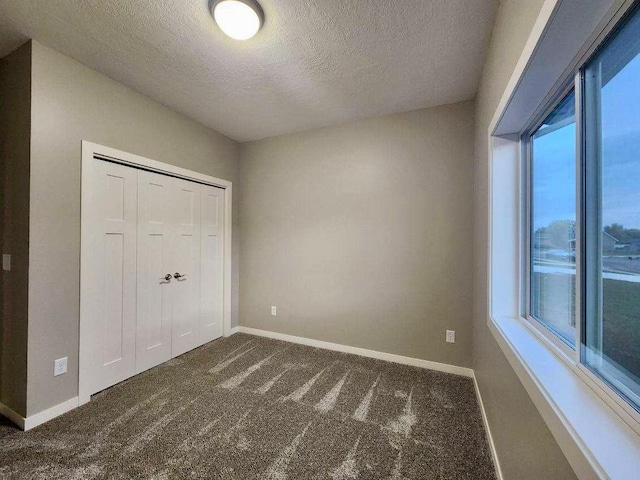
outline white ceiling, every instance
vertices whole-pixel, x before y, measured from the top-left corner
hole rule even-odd
[[[225,37],[213,22],[205,0],[1,0],[0,5],[0,58],[31,37],[238,141],[248,141],[363,118],[467,100],[475,97],[498,0],[260,0],[267,22],[255,38],[242,43]]]

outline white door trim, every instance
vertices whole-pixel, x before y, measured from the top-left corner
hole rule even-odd
[[[232,263],[231,259],[232,233],[232,182],[153,160],[148,158],[82,140],[82,149],[81,205],[88,201],[87,184],[90,170],[96,156],[120,164],[220,187],[225,189],[224,203],[224,275],[223,284],[224,296],[223,333],[225,337],[231,335],[231,275]],[[84,230],[87,225],[87,211],[81,207],[81,243],[80,266],[80,321],[79,344],[79,404],[81,405],[88,402],[91,394],[88,380],[91,374],[90,365],[88,361],[91,345],[87,342],[89,338],[88,305],[84,302],[82,293],[86,290],[91,278],[91,272],[86,271],[84,260],[89,250],[86,244],[87,235]]]

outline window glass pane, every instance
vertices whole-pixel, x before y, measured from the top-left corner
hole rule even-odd
[[[640,406],[640,13],[636,10],[625,24],[585,68],[585,120],[587,179],[586,243],[593,247],[588,247],[586,267],[587,283],[592,286],[586,293],[594,298],[587,303],[583,359],[586,364],[634,403]],[[588,205],[594,205],[590,212]]]
[[[530,314],[571,346],[575,346],[575,318],[576,258],[575,254],[576,198],[576,152],[575,97],[572,91],[554,110],[532,136],[531,143],[530,178],[531,261],[530,270]]]

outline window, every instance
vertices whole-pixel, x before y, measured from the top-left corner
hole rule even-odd
[[[546,332],[576,350],[576,359],[640,412],[640,5],[636,5],[621,24],[577,72],[573,88],[559,97],[548,114],[523,135],[527,150],[527,233],[526,316],[535,323],[543,326]]]
[[[640,406],[640,11],[636,11],[583,69],[584,100],[583,109],[585,144],[585,285],[586,312],[582,358],[583,362],[635,404]]]
[[[575,248],[576,218],[576,165],[575,96],[573,90],[545,119],[542,124],[531,136],[530,173],[531,202],[530,207],[530,230],[531,234],[530,249],[530,315],[570,345],[575,345],[575,313],[576,263]]]

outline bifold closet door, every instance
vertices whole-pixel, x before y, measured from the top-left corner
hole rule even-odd
[[[200,261],[201,275],[200,310],[200,323],[199,344],[203,344],[222,336],[223,332],[223,281],[224,275],[223,252],[224,246],[223,237],[224,215],[224,189],[211,186],[201,185],[201,257]]]
[[[84,301],[91,306],[90,325],[89,330],[82,333],[89,335],[92,348],[88,352],[87,360],[90,364],[90,386],[93,393],[118,383],[135,374],[136,366],[136,243],[137,212],[137,170],[120,165],[97,160],[91,170],[89,195],[81,207],[86,210],[87,225],[83,225],[83,230],[89,250],[84,258],[86,263],[83,267],[89,278],[82,292]]]
[[[136,369],[138,373],[170,359],[172,355],[172,306],[171,302],[174,267],[172,262],[173,212],[174,178],[140,170],[138,174],[137,299]]]
[[[224,189],[101,160],[94,159],[87,169],[87,183],[83,185],[82,263],[82,291],[83,319],[88,319],[88,325],[81,323],[83,359],[91,365],[81,373],[91,394],[100,391],[216,338],[222,336],[223,311]]]
[[[173,178],[172,206],[174,235],[173,233],[172,265],[174,276],[171,287],[172,291],[172,357],[178,356],[200,345],[199,339],[200,309],[200,250],[201,218],[201,184]]]

